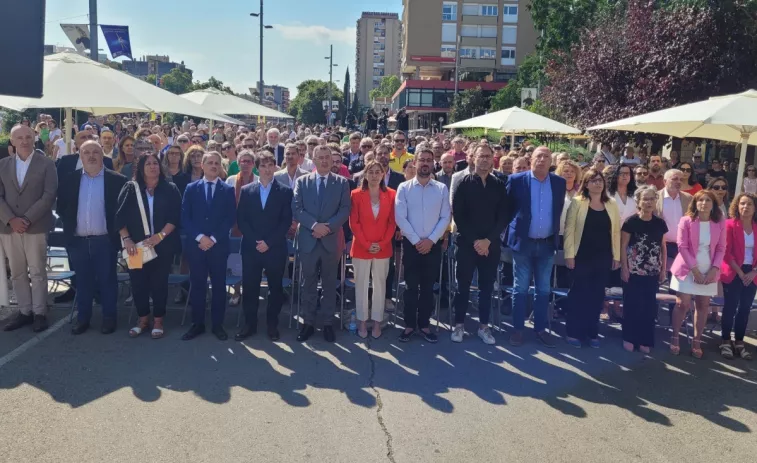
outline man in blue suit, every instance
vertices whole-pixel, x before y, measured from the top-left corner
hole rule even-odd
[[[183,199],[182,210],[182,224],[186,237],[184,252],[189,262],[191,290],[190,294],[193,322],[188,332],[183,335],[182,340],[190,340],[205,332],[205,313],[207,280],[210,275],[212,290],[211,313],[212,331],[220,341],[229,338],[222,326],[226,307],[226,273],[229,248],[229,236],[236,217],[236,201],[234,188],[222,181],[219,177],[222,167],[220,154],[216,152],[204,153],[202,163],[204,178],[187,185]]]
[[[533,307],[534,315],[534,329],[538,340],[547,347],[555,347],[554,342],[547,331],[548,323],[548,302],[550,294],[550,277],[559,240],[560,219],[565,199],[566,183],[564,179],[549,172],[552,153],[547,147],[541,146],[534,150],[531,157],[531,170],[515,174],[509,176],[506,189],[509,218],[507,232],[507,245],[512,249],[514,281],[513,308],[513,323],[515,331],[510,338],[510,345],[517,346],[523,344],[523,334],[527,298],[532,277],[535,283],[535,291]]]

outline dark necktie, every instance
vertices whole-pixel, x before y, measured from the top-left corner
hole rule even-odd
[[[210,205],[212,201],[213,194],[212,189],[213,184],[207,181],[206,186],[207,189],[206,194],[206,201],[208,205]]]
[[[320,177],[319,179],[319,183],[318,194],[319,204],[322,204],[324,196],[325,196],[325,187],[326,189],[325,177]]]

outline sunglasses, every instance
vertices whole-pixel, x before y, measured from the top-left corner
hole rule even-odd
[[[316,142],[310,142],[306,144],[309,146],[316,146],[319,144]]]
[[[688,173],[692,172],[692,169],[690,168],[681,168],[680,170],[683,172],[688,172]]]
[[[178,140],[178,143],[181,144],[186,144],[190,143],[190,141],[185,139],[181,139],[183,140]]]
[[[363,149],[363,148],[365,149],[369,149],[373,148],[373,145],[361,145],[360,148]]]
[[[710,190],[719,191],[724,191],[728,188],[725,186],[719,185],[715,185],[711,187]]]
[[[193,139],[192,142],[196,144],[204,143],[203,142],[203,140],[201,139]]]
[[[404,139],[394,139],[395,143],[404,143],[407,141]]]
[[[648,172],[636,172],[636,175],[641,176],[648,176]]]

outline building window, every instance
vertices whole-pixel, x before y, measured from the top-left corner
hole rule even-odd
[[[442,21],[457,21],[457,3],[445,2],[442,7]]]
[[[516,23],[518,16],[518,6],[514,5],[503,5],[503,22],[508,23]]]
[[[480,5],[476,4],[472,4],[464,3],[463,5],[462,12],[463,16],[478,16],[480,11]]]
[[[476,59],[478,55],[478,48],[465,47],[461,47],[460,50],[460,54],[461,58],[474,59]]]
[[[456,56],[456,46],[454,45],[448,45],[442,44],[441,49],[441,57],[444,58],[455,58]]]
[[[511,66],[515,66],[515,56],[516,50],[512,47],[502,47],[501,52],[501,65]]]
[[[482,5],[481,8],[481,15],[484,16],[495,16],[495,18],[498,14],[498,9],[497,5]]]
[[[442,23],[442,33],[441,42],[450,42],[457,43],[457,27],[456,23]]]
[[[495,49],[493,48],[481,48],[479,57],[482,59],[496,59]]]
[[[479,35],[479,31],[478,26],[474,25],[463,25],[461,28],[461,34],[459,34],[463,37],[478,37]]]
[[[517,39],[517,26],[502,26],[502,44],[515,44]]]
[[[497,36],[497,31],[496,26],[479,26],[480,28],[479,33],[479,37],[486,38],[496,38]]]
[[[467,25],[463,25],[461,28],[461,37],[491,38],[497,38],[497,31],[496,26],[489,26]]]

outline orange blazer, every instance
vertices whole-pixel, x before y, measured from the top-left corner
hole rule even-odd
[[[393,255],[393,238],[396,230],[395,213],[395,201],[396,191],[388,188],[380,193],[379,215],[374,219],[369,190],[363,190],[359,187],[351,192],[351,209],[349,224],[354,236],[351,251],[351,257],[360,259],[389,258]],[[375,254],[367,252],[372,243],[379,243],[381,250]]]

